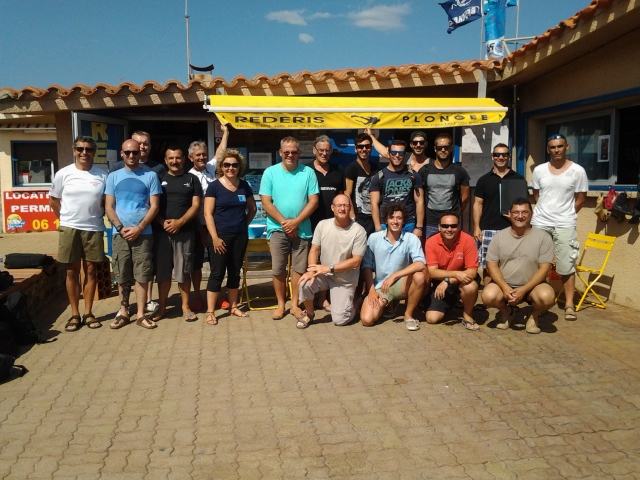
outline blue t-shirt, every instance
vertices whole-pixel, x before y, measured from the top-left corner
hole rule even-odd
[[[138,225],[145,216],[150,208],[149,196],[162,194],[159,179],[156,173],[146,168],[133,171],[124,168],[110,173],[107,179],[105,194],[115,197],[115,209],[118,217],[124,227],[130,227]],[[149,223],[141,234],[152,234],[152,229]],[[113,235],[118,234],[114,226]]]
[[[243,233],[248,231],[246,208],[247,208],[247,199],[253,197],[253,193],[248,183],[244,180],[240,180],[236,191],[230,191],[218,180],[209,184],[205,196],[215,198],[214,219],[217,232],[231,234]]]
[[[260,195],[270,196],[275,207],[285,218],[290,219],[296,218],[308,203],[308,196],[320,193],[315,172],[309,167],[299,164],[295,170],[289,172],[279,163],[266,169],[261,181]],[[310,219],[306,218],[298,227],[298,236],[303,239],[309,239],[313,238]],[[269,239],[274,231],[283,231],[280,224],[267,215],[267,235]]]
[[[400,238],[393,245],[388,238],[386,231],[379,231],[371,234],[367,242],[367,249],[363,261],[362,268],[370,268],[375,271],[375,289],[380,288],[385,279],[393,273],[401,270],[413,263],[417,261],[426,264],[426,260],[421,245],[420,239],[412,233],[405,232],[401,234]]]

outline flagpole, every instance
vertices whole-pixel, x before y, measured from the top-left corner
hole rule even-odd
[[[516,15],[516,33],[515,37],[518,38],[519,36],[519,20],[520,6],[521,0],[517,0],[516,8],[517,6]],[[516,50],[518,46],[518,45],[517,41],[516,44]]]
[[[484,0],[480,0],[481,16],[480,20],[481,20],[480,41],[480,60],[483,60],[483,49],[484,27]]]

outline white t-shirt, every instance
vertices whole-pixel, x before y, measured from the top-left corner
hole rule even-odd
[[[567,228],[576,227],[577,221],[577,214],[575,210],[575,193],[588,191],[588,180],[586,172],[583,167],[573,162],[567,170],[559,174],[552,174],[549,170],[549,163],[544,163],[534,168],[531,184],[533,189],[539,190],[539,199],[535,207],[531,223],[534,226]]]
[[[61,199],[60,218],[60,225],[71,228],[87,231],[104,231],[103,215],[104,215],[103,199],[106,183],[107,173],[94,165],[89,171],[78,170],[75,163],[61,169],[55,174],[50,192],[51,197]]]
[[[198,217],[201,225],[206,225],[206,222],[204,218],[204,196],[206,195],[207,189],[209,184],[217,179],[216,174],[217,159],[215,157],[207,163],[202,171],[197,170],[194,166],[189,172],[197,177],[200,181],[202,187],[203,195],[203,199],[201,202]]]

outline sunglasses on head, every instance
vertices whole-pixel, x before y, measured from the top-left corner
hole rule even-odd
[[[124,155],[127,156],[133,155],[136,156],[140,154],[140,151],[138,150],[126,150],[128,151],[123,151]]]
[[[225,168],[239,168],[239,163],[235,162],[236,163],[226,162],[225,162],[221,165]]]
[[[554,134],[548,137],[547,141],[550,141],[556,139],[563,139],[566,143],[566,138],[564,135],[557,133],[559,134]]]
[[[436,151],[446,151],[450,149],[452,147],[449,145],[436,145],[435,148]]]
[[[440,224],[440,227],[444,229],[450,228],[454,229],[458,228],[459,224],[457,223],[455,224]]]
[[[86,151],[87,153],[91,153],[95,152],[95,148],[91,147],[88,147],[74,146],[74,148],[78,153],[82,153]]]

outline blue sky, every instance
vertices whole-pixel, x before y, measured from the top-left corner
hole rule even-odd
[[[214,75],[230,80],[240,74],[250,78],[258,74],[274,75],[283,71],[291,73],[308,70],[378,67],[393,65],[470,60],[480,57],[480,21],[469,24],[448,35],[446,14],[436,0],[319,0],[315,1],[287,0],[247,0],[241,1],[189,0],[191,63],[200,66],[215,64]],[[164,83],[171,78],[186,83],[186,42],[183,0],[0,0],[2,27],[0,31],[0,87],[22,88],[28,85],[42,87],[57,84],[68,87],[78,83],[93,85],[99,83],[118,84],[124,81],[140,84],[149,79]],[[520,0],[520,36],[538,35],[590,4],[590,0]],[[515,8],[509,8],[507,22],[507,37],[515,36]]]

